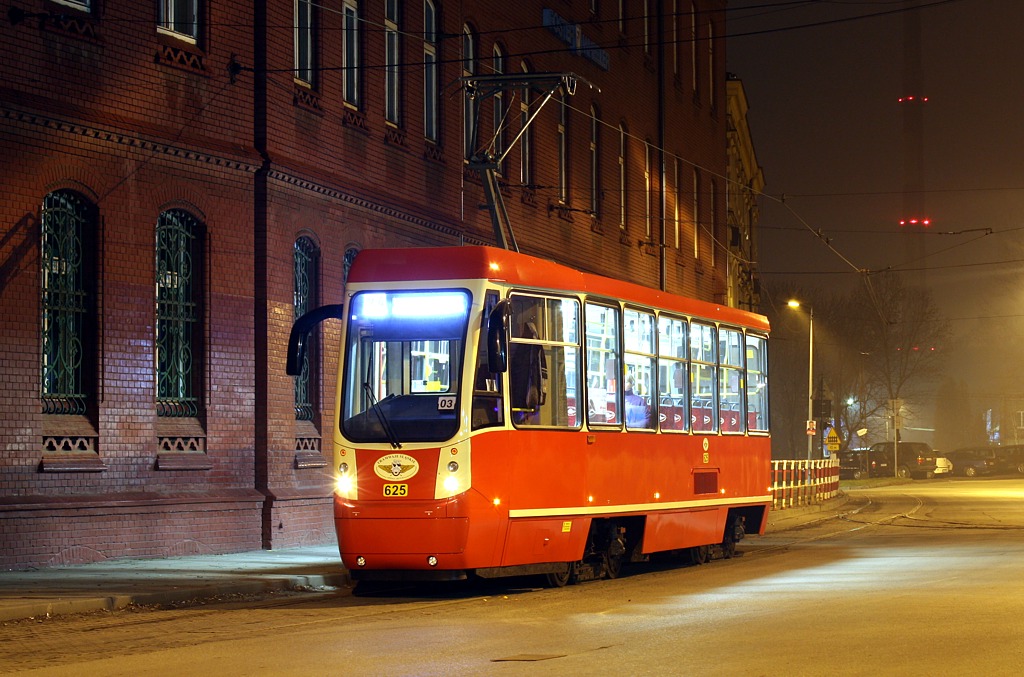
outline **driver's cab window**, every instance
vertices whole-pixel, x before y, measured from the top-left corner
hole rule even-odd
[[[351,441],[389,443],[439,441],[449,439],[458,429],[459,377],[463,356],[469,309],[469,293],[463,290],[359,291],[349,302],[344,383],[341,407],[341,431]]]

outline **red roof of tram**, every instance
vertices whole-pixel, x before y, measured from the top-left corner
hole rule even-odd
[[[769,327],[767,317],[720,304],[706,302],[595,274],[587,273],[544,259],[497,248],[482,246],[380,249],[361,250],[350,269],[349,281],[354,283],[439,280],[488,279],[522,287],[569,292],[579,292],[638,304],[767,331]]]

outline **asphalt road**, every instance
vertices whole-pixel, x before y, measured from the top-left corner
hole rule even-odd
[[[136,610],[21,622],[1,628],[0,672],[52,675],[549,675],[606,674],[631,675],[1018,675],[1024,660],[1024,480],[1015,479],[936,480],[853,491],[842,515],[744,541],[740,557],[699,566],[628,566],[622,578],[553,590],[533,588],[528,581],[504,581],[498,584],[385,588],[353,596],[320,593],[273,596],[178,610]]]

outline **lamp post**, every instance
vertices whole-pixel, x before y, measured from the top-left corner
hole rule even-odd
[[[808,427],[814,419],[813,382],[813,307],[808,306],[809,320],[809,341],[808,364]],[[808,429],[807,442],[807,459],[811,461],[812,455],[814,434],[813,436]],[[786,304],[791,308],[797,309],[801,307],[801,303],[796,300],[791,300]]]

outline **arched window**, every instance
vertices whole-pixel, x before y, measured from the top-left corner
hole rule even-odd
[[[690,24],[691,65],[691,84],[694,97],[698,96],[698,47],[697,36],[698,38],[697,23],[698,11],[696,1],[691,5]]]
[[[600,197],[599,193],[600,179],[599,128],[599,115],[596,107],[592,105],[590,109],[591,120],[590,123],[590,208],[591,216],[595,218],[599,217],[599,209]]]
[[[714,42],[715,36],[713,23],[709,20],[708,24],[707,45],[707,53],[708,63],[707,67],[709,83],[708,87],[709,95],[709,107],[713,110],[716,105],[716,81],[717,77],[715,65],[715,46]]]
[[[348,247],[345,251],[343,259],[343,277],[342,281],[343,285],[347,284],[347,280],[349,275],[350,270],[359,252],[359,249],[355,247]]]
[[[315,85],[316,62],[316,51],[315,12],[312,0],[295,0],[295,13],[294,54],[295,79],[311,87]]]
[[[522,87],[520,109],[520,124],[522,132],[519,143],[521,156],[520,175],[520,181],[523,186],[531,186],[532,182],[532,133],[527,125],[530,118],[530,104],[531,100],[529,85]],[[527,65],[523,62],[521,69],[524,74],[529,72]]]
[[[506,107],[503,91],[498,89],[493,96],[493,129],[494,133],[493,146],[493,153],[496,158],[500,158],[505,150],[505,123]],[[492,67],[494,75],[502,75],[505,71],[505,60],[500,46],[495,44],[492,55]],[[504,175],[505,164],[503,159],[499,164],[497,169],[498,173]]]
[[[620,124],[619,128],[620,136],[618,159],[619,179],[619,220],[620,229],[625,230],[626,226],[627,198],[627,178],[626,155],[626,145],[627,133],[624,125]]]
[[[298,318],[318,305],[319,250],[313,240],[306,235],[297,239],[294,245],[293,264],[294,269],[293,306],[294,318]],[[295,380],[295,398],[294,403],[296,420],[312,421],[316,406],[315,397],[318,380],[318,339],[314,334],[309,342],[299,376]]]
[[[201,9],[199,5],[199,0],[159,0],[159,12],[158,31],[193,44],[197,44],[199,37],[199,19],[201,15]]]
[[[700,258],[700,184],[700,172],[698,168],[694,166],[693,175],[693,252],[695,260]]]
[[[681,181],[682,175],[680,158],[676,157],[674,161],[674,204],[673,208],[674,238],[673,236],[674,247],[678,250],[681,245],[680,223],[682,190]]]
[[[171,209],[160,214],[156,229],[156,399],[158,416],[177,417],[196,417],[199,412],[203,355],[202,347],[203,249],[203,230],[199,220],[182,209]]]
[[[711,234],[710,241],[711,246],[710,259],[710,263],[712,267],[716,265],[716,251],[718,247],[718,243],[717,239],[719,235],[717,220],[717,182],[713,177],[710,182],[710,210],[709,229]]]
[[[557,170],[558,178],[559,202],[563,204],[569,203],[568,171],[569,160],[568,155],[568,107],[566,101],[566,94],[562,93],[558,102],[558,113],[559,117],[556,132]]]
[[[400,125],[401,81],[399,76],[400,38],[399,23],[400,19],[399,0],[384,0],[385,10],[384,32],[385,36],[385,117],[387,121],[396,125]]]
[[[357,108],[361,105],[359,71],[360,73],[360,37],[359,10],[356,0],[344,0],[342,9],[343,17],[343,49],[342,56],[343,78],[343,98],[346,103]]]
[[[645,157],[644,172],[645,210],[645,237],[650,242],[652,235],[652,157],[651,144],[648,139],[644,144],[644,153]]]
[[[79,193],[61,189],[45,196],[41,212],[40,270],[41,318],[41,397],[43,414],[85,415],[94,395],[96,353],[95,306],[95,262],[94,257],[97,214],[95,206]]]
[[[432,0],[424,0],[424,39],[423,43],[424,57],[424,135],[427,140],[435,142],[439,140],[438,131],[439,127],[438,114],[438,72],[437,49],[437,14],[435,6]]]

